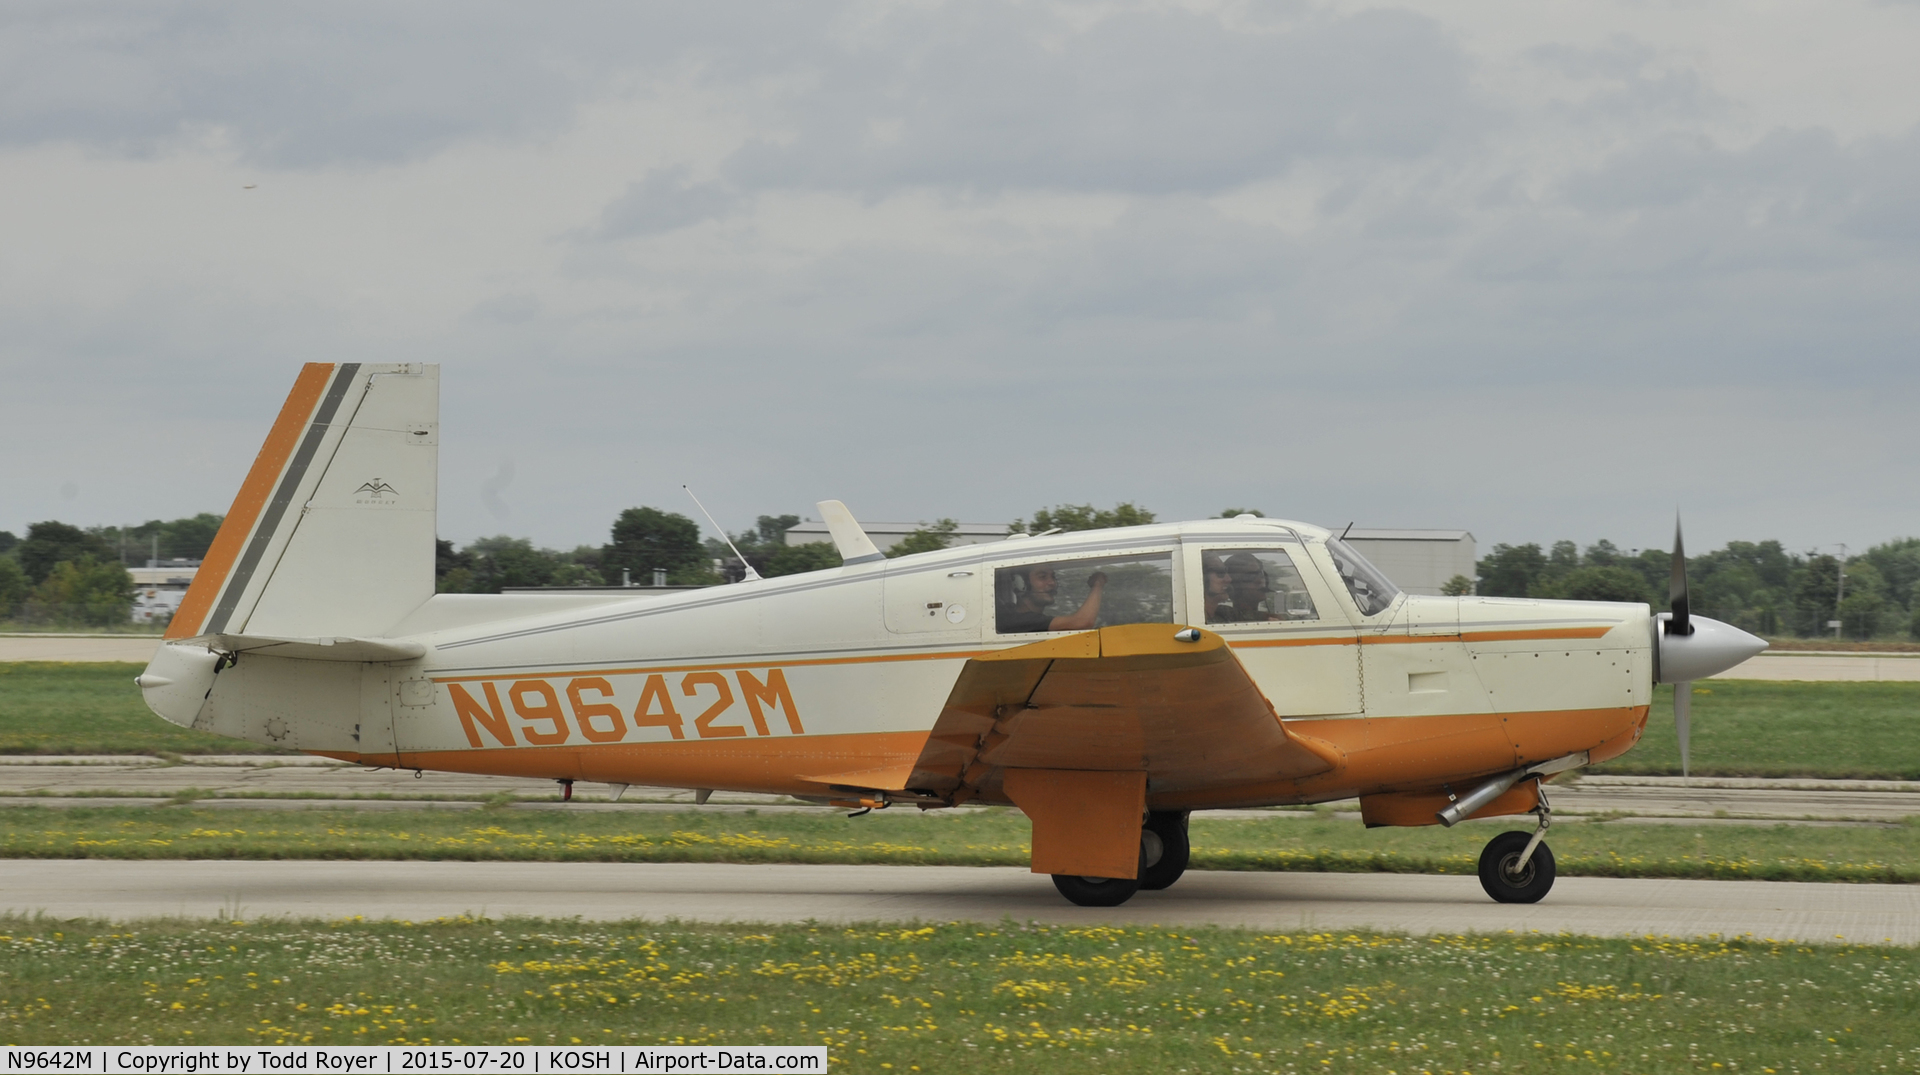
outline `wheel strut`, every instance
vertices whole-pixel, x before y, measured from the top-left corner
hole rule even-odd
[[[1535,851],[1539,847],[1551,824],[1551,809],[1544,790],[1544,783],[1536,776],[1536,791],[1538,798],[1538,805],[1536,811],[1539,820],[1536,828],[1527,844],[1508,872],[1515,877],[1520,876],[1526,869]]]

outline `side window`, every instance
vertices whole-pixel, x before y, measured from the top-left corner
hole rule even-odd
[[[1078,631],[1130,623],[1171,623],[1173,618],[1171,553],[1160,553],[1036,563],[995,568],[995,629],[998,634],[1019,634],[1050,631]]]
[[[1291,557],[1284,550],[1219,548],[1202,550],[1202,600],[1203,622],[1207,624],[1316,620],[1319,615]]]

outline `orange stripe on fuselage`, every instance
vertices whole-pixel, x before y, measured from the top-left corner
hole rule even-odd
[[[1583,639],[1604,637],[1615,625],[1583,627],[1473,631],[1453,634],[1415,635],[1376,635],[1275,639],[1229,639],[1227,644],[1233,648],[1258,648],[1339,645],[1424,644]]]
[[[1603,637],[1617,625],[1555,629],[1464,632],[1461,637],[1467,642],[1587,639]]]
[[[783,667],[822,666],[936,660],[965,660],[989,656],[1005,650],[985,650],[903,654],[878,653],[835,658],[777,659],[770,656],[752,660],[610,668],[547,670],[516,670],[457,676],[429,677],[439,684],[477,682],[490,680],[734,670],[777,665]],[[1612,626],[1478,632],[1463,635],[1358,637],[1350,635],[1302,639],[1228,639],[1227,644],[1234,649],[1396,643],[1446,643],[1523,640],[1554,640],[1603,637]]]
[[[791,660],[766,658],[750,661],[633,667],[627,668],[544,671],[505,671],[486,674],[451,677],[430,677],[433,682],[443,684],[512,679],[550,678],[584,676],[658,674],[680,672],[737,670],[777,666],[783,668],[793,667],[935,660],[963,660],[987,656],[995,651],[964,651],[926,654],[873,654],[847,657]]]
[[[170,639],[191,637],[198,634],[272,493],[315,409],[335,368],[334,364],[310,363],[304,365],[186,594],[163,637]]]

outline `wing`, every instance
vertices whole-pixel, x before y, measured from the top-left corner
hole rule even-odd
[[[1333,745],[1290,732],[1222,639],[1201,629],[1195,642],[1178,641],[1179,625],[1148,624],[1112,627],[1018,647],[970,660],[957,680],[921,754],[901,785],[958,803],[982,796],[998,798],[1006,769],[1079,770],[1146,773],[1148,793],[1158,794],[1262,780],[1292,779],[1333,769],[1344,757]]]

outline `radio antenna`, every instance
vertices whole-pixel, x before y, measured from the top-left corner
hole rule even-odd
[[[1344,541],[1351,530],[1353,528],[1354,522],[1350,521],[1340,536],[1340,540]]]
[[[725,530],[721,528],[687,484],[683,483],[683,488],[709,522],[720,535],[725,543],[744,567],[745,574],[742,581],[758,581],[762,578],[747,559],[739,551]]]

